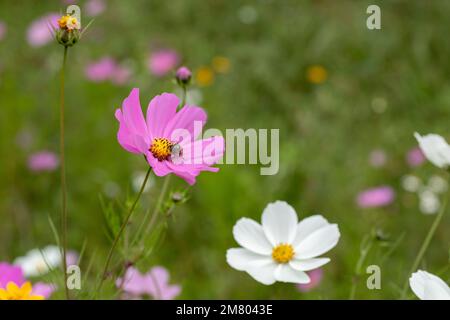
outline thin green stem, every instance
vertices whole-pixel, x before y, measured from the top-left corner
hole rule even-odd
[[[373,239],[374,238],[369,235],[370,238],[365,237],[362,242],[361,248],[360,251],[360,255],[355,268],[355,274],[353,279],[352,280],[352,286],[350,291],[349,300],[354,300],[355,298],[357,286],[361,272],[361,269],[372,247],[373,243]],[[366,244],[367,240],[369,242]]]
[[[187,95],[187,88],[185,84],[183,84],[182,87],[182,99],[181,103],[180,108],[183,108],[186,103]]]
[[[405,282],[402,292],[401,299],[405,299],[408,290],[409,284],[409,278],[412,273],[416,271],[420,264],[427,250],[436,231],[445,213],[449,197],[446,197],[443,204],[440,209],[439,213],[437,214],[435,219],[429,230],[415,259],[409,273],[408,272],[408,277]]]
[[[112,256],[120,238],[123,233],[140,198],[144,190],[149,177],[151,170],[150,166],[145,177],[138,194],[127,215],[114,239],[113,243],[108,254],[100,282],[97,288],[97,293],[99,293],[103,283],[107,276],[108,268],[112,258]]]
[[[162,203],[164,199],[169,185],[170,179],[170,175],[168,175],[165,179],[162,188],[161,192],[154,210],[150,221],[147,226],[145,233],[149,233],[151,230],[154,224],[155,223],[161,209]]]
[[[68,47],[65,45],[61,73],[60,98],[60,161],[61,197],[61,226],[62,234],[61,238],[62,242],[64,283],[66,299],[69,299],[69,291],[67,285],[67,258],[66,260],[67,252],[67,187],[66,183],[65,160],[65,108],[64,104],[65,82],[65,73],[67,57]]]

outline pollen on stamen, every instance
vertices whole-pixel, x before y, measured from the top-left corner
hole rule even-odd
[[[279,244],[279,245],[274,248],[273,247],[272,256],[273,260],[278,263],[282,264],[287,263],[293,259],[295,253],[293,248],[292,245],[288,244]]]
[[[164,138],[155,138],[153,140],[149,150],[153,155],[156,158],[160,161],[166,160],[170,157],[171,153],[171,149],[173,145],[168,139]]]

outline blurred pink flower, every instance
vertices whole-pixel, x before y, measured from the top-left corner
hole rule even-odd
[[[1,41],[4,37],[6,33],[7,29],[6,24],[4,22],[0,21],[0,39]]]
[[[222,157],[224,150],[224,139],[220,135],[201,140],[196,140],[198,133],[206,122],[207,116],[201,107],[185,105],[177,112],[180,101],[175,94],[164,93],[155,97],[150,101],[145,119],[139,102],[139,89],[134,88],[128,97],[123,101],[122,109],[116,109],[115,116],[119,123],[117,138],[120,145],[129,152],[144,155],[156,176],[163,176],[173,173],[193,185],[201,171],[208,171],[217,172],[219,168],[211,167]]]
[[[111,81],[115,84],[118,85],[122,85],[126,84],[129,80],[131,76],[131,71],[128,67],[120,65],[117,65],[111,77]]]
[[[0,262],[0,288],[6,288],[6,285],[10,282],[12,282],[19,286],[25,283],[25,279],[21,267],[9,264],[4,262]],[[45,299],[49,298],[55,289],[52,285],[40,282],[38,282],[33,285],[33,289],[32,293],[35,295],[42,295]]]
[[[106,5],[105,1],[101,0],[88,0],[86,4],[85,5],[85,11],[87,15],[92,17],[96,16],[100,14],[105,10],[106,6]]]
[[[182,288],[178,285],[169,285],[169,272],[164,268],[159,266],[158,265],[145,274],[141,274],[136,268],[130,267],[125,274],[124,278],[120,278],[116,280],[116,285],[118,288],[122,288],[126,295],[130,298],[140,298],[146,295],[148,295],[158,300],[171,300],[180,294]]]
[[[386,157],[386,153],[383,150],[379,149],[375,149],[370,153],[369,160],[370,164],[374,167],[381,167],[385,165],[387,156]]]
[[[88,79],[94,82],[98,82],[109,81],[117,85],[122,85],[126,83],[130,79],[131,75],[131,70],[127,67],[120,65],[113,59],[109,57],[104,57],[99,60],[91,63],[86,66],[85,70],[85,74]]]
[[[416,147],[409,150],[406,156],[406,160],[409,166],[412,167],[416,167],[424,163],[426,159],[423,153],[419,147]]]
[[[21,285],[25,282],[22,269],[20,267],[8,264],[9,263],[1,262],[0,265],[0,288],[6,288],[7,283],[9,282],[13,282],[20,286]]]
[[[116,69],[116,64],[115,60],[109,57],[104,57],[97,61],[89,64],[87,66],[85,69],[85,74],[88,79],[95,82],[99,82],[109,80],[113,75]]]
[[[150,56],[148,63],[149,70],[155,75],[159,77],[163,76],[175,68],[178,64],[180,59],[178,53],[173,50],[167,49],[163,49],[152,53]]]
[[[38,283],[33,284],[33,288],[32,293],[35,295],[39,295],[44,296],[44,298],[48,299],[55,290],[55,286],[54,285],[41,282],[36,282]]]
[[[358,194],[356,201],[359,207],[364,208],[379,207],[388,205],[393,202],[395,196],[395,192],[391,187],[387,186],[382,186],[374,188],[368,189]]]
[[[58,28],[57,20],[61,17],[58,13],[51,13],[39,18],[33,22],[29,27],[27,33],[27,40],[30,45],[34,47],[42,46],[53,40],[54,37],[51,31],[52,27]]]
[[[40,151],[29,156],[28,161],[28,166],[30,170],[35,172],[48,171],[52,171],[56,169],[58,167],[59,163],[59,157],[54,153],[50,151]]]
[[[308,292],[317,287],[321,283],[323,276],[323,270],[320,268],[309,271],[307,272],[306,272],[310,278],[310,283],[304,284],[297,284],[297,289],[301,292]]]

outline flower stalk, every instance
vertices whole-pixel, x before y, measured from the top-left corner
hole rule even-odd
[[[149,176],[151,172],[151,167],[149,167],[143,182],[135,200],[129,210],[127,215],[122,223],[120,228],[114,239],[111,247],[108,254],[99,284],[97,288],[97,293],[99,293],[103,284],[104,280],[107,278],[109,265],[111,261],[114,251],[133,213],[137,204],[138,203],[147,183]]]
[[[69,299],[69,291],[67,285],[67,214],[67,187],[66,183],[65,160],[65,107],[64,103],[65,83],[65,72],[67,59],[68,47],[64,46],[63,60],[62,64],[60,84],[60,159],[61,164],[60,166],[61,200],[61,231],[63,263],[64,283],[65,293],[66,299]]]

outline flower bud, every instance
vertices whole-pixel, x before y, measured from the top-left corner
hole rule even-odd
[[[189,84],[190,81],[192,76],[192,73],[187,67],[183,66],[179,68],[176,73],[176,78],[177,82],[181,85],[185,85]]]
[[[69,15],[64,15],[58,20],[58,24],[59,28],[55,30],[55,35],[57,42],[67,47],[73,46],[74,44],[78,42],[81,36],[81,32],[80,31],[81,27],[80,23],[77,18]]]

